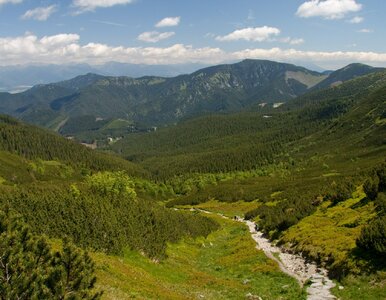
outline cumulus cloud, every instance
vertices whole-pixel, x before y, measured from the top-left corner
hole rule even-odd
[[[296,13],[297,16],[305,18],[314,17],[321,17],[327,19],[340,19],[344,17],[349,13],[361,11],[362,5],[356,2],[356,0],[309,0],[300,5]]]
[[[177,16],[179,17],[167,17],[159,21],[159,22],[154,26],[158,28],[163,27],[170,27],[179,25],[181,18],[181,17]]]
[[[262,27],[256,27],[254,28],[252,27],[236,30],[229,34],[224,36],[218,36],[217,35],[216,40],[221,41],[231,41],[244,40],[248,41],[261,42],[269,39],[273,36],[276,36],[280,34],[280,30],[277,28],[265,26]]]
[[[93,11],[97,8],[104,8],[111,7],[117,5],[122,5],[129,4],[134,2],[134,0],[73,0],[73,6],[79,8],[80,12],[89,11]]]
[[[349,23],[356,24],[362,23],[364,20],[364,18],[362,17],[357,16],[353,18],[348,21]]]
[[[18,4],[23,2],[23,0],[0,0],[0,6],[4,4],[10,3],[11,4]]]
[[[137,39],[141,41],[154,43],[167,39],[171,37],[176,33],[174,32],[165,32],[161,33],[156,31],[153,31],[149,32],[144,32],[140,34],[137,38]]]
[[[80,40],[80,36],[77,34],[56,34],[58,35],[49,36],[45,36],[38,41],[44,46],[53,47],[67,45],[72,43],[76,43]]]
[[[55,5],[50,5],[52,6],[44,7],[38,7],[34,9],[26,11],[25,14],[23,14],[21,18],[24,19],[32,19],[40,21],[44,21],[48,19],[57,9],[57,6]]]
[[[105,44],[95,43],[89,43],[82,46],[79,41],[80,37],[76,34],[61,34],[39,38],[33,34],[27,34],[20,37],[14,37],[0,38],[0,65],[10,65],[32,63],[52,63],[57,64],[70,63],[82,63],[99,64],[112,61],[131,63],[160,64],[195,63],[201,62],[210,63],[220,63],[226,59],[225,52],[218,48],[212,48],[206,47],[200,48],[179,44],[164,48],[158,47],[113,47]]]
[[[0,38],[0,65],[10,65],[32,63],[52,63],[56,64],[71,63],[79,63],[100,64],[112,61],[128,63],[161,64],[196,63],[214,64],[250,58],[255,59],[267,59],[279,61],[305,61],[314,63],[327,68],[341,67],[353,62],[359,62],[386,66],[386,53],[351,51],[335,51],[331,52],[321,51],[304,51],[292,49],[273,48],[269,49],[252,48],[234,52],[228,52],[221,49],[208,47],[198,48],[181,44],[176,44],[169,47],[115,47],[99,43],[80,44],[80,35],[74,34],[61,34],[39,38],[31,33],[20,37]]]

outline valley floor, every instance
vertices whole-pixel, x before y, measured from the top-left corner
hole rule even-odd
[[[211,234],[205,239],[187,239],[177,244],[169,245],[168,250],[168,257],[165,261],[157,262],[151,261],[135,252],[126,251],[123,257],[113,257],[100,254],[93,254],[98,267],[97,274],[100,283],[99,287],[104,290],[104,299],[249,299],[302,299],[306,299],[306,290],[301,288],[296,280],[281,272],[276,262],[267,258],[263,251],[257,249],[245,224],[224,219],[217,216],[212,216],[222,225],[221,229]]]
[[[98,287],[104,290],[103,299],[283,299],[339,299],[343,300],[360,299],[371,300],[384,299],[385,292],[386,272],[378,272],[372,275],[348,276],[340,282],[333,282],[326,278],[329,287],[335,286],[327,297],[311,298],[310,289],[319,288],[318,279],[313,277],[301,288],[297,280],[282,272],[278,263],[282,258],[280,253],[271,253],[273,257],[268,258],[263,250],[256,249],[256,243],[253,239],[254,229],[248,228],[244,223],[231,220],[237,215],[241,215],[258,204],[254,202],[245,202],[225,203],[214,201],[210,201],[195,207],[199,209],[211,210],[213,214],[201,213],[214,219],[221,224],[221,229],[211,234],[206,238],[186,239],[177,244],[168,245],[168,258],[160,262],[150,260],[137,252],[126,250],[123,256],[109,256],[99,253],[92,254],[97,265]],[[191,208],[186,205],[185,209]]]

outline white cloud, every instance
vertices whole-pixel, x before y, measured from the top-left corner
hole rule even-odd
[[[363,17],[355,16],[355,17],[349,20],[348,22],[354,24],[358,24],[363,22],[364,20],[364,18]]]
[[[18,4],[23,2],[23,0],[0,0],[0,6],[8,3],[13,4]]]
[[[122,5],[129,4],[134,2],[134,0],[73,0],[73,6],[79,8],[80,12],[89,11],[93,11],[97,8],[106,8],[111,7],[117,5]]]
[[[155,43],[162,40],[167,39],[171,37],[176,33],[174,32],[165,32],[161,33],[156,31],[152,31],[150,32],[144,32],[140,34],[137,38],[137,39],[141,41]]]
[[[339,19],[343,18],[346,14],[359,11],[362,9],[362,5],[356,2],[356,0],[309,0],[300,5],[296,13],[300,17],[306,18],[313,17],[322,17],[326,19]]]
[[[24,15],[22,15],[21,19],[32,19],[40,21],[44,21],[48,19],[53,13],[57,11],[57,6],[55,5],[50,5],[52,6],[44,7],[38,7],[34,9],[26,11]]]
[[[294,38],[296,39],[291,39],[289,43],[292,45],[299,45],[304,43],[305,42],[304,39],[300,38]]]
[[[304,43],[305,42],[304,39],[300,38],[293,38],[288,37],[284,38],[278,39],[278,41],[283,43],[287,43],[291,45],[299,45]]]
[[[363,33],[370,33],[375,32],[371,29],[363,28],[365,29],[361,29],[356,32]]]
[[[163,27],[170,27],[179,25],[181,18],[181,17],[177,16],[179,17],[168,17],[161,20],[154,26],[158,28]]]
[[[38,41],[44,46],[53,47],[61,46],[73,43],[76,43],[80,40],[80,36],[77,34],[60,34],[56,35],[50,36],[45,36]]]
[[[280,34],[280,30],[277,28],[265,26],[261,27],[257,27],[253,28],[252,27],[236,30],[233,32],[227,35],[223,36],[218,36],[217,35],[216,40],[221,41],[233,41],[242,40],[260,42],[270,39],[273,36]]]
[[[228,52],[219,48],[212,48],[208,47],[198,48],[181,44],[176,44],[169,47],[115,47],[104,44],[96,43],[81,44],[79,34],[61,34],[39,38],[30,33],[20,37],[0,38],[0,66],[33,63],[52,63],[56,64],[73,63],[79,63],[100,64],[111,61],[124,62],[124,63],[161,64],[198,63],[214,64],[250,58],[255,59],[265,59],[288,62],[303,61],[316,64],[329,69],[343,66],[353,62],[381,65],[386,66],[386,53],[351,51],[335,51],[331,52],[321,51],[304,51],[292,49],[273,48],[269,49],[262,49],[258,48],[246,49],[234,52]]]

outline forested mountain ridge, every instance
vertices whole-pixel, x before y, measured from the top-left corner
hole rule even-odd
[[[150,76],[139,78],[102,76],[90,73],[61,82],[45,85],[38,85],[23,93],[13,95],[6,93],[0,94],[0,111],[15,116],[28,122],[52,129],[66,135],[71,135],[82,141],[105,140],[107,136],[119,137],[129,132],[147,130],[155,126],[170,124],[180,120],[210,113],[222,113],[237,112],[269,103],[279,103],[286,102],[309,91],[325,88],[338,81],[342,82],[364,74],[380,71],[382,69],[358,64],[353,64],[327,75],[302,68],[294,65],[260,60],[245,60],[239,63],[227,65],[221,65],[205,68],[188,75],[182,75],[172,78],[167,78]]]
[[[358,136],[357,141],[365,144],[365,148],[378,139],[378,146],[383,144],[380,132],[385,130],[384,121],[384,114],[383,91],[386,86],[386,72],[377,72],[347,82],[339,86],[305,95],[277,109],[268,108],[255,112],[248,112],[226,115],[211,115],[185,121],[173,126],[152,133],[138,134],[130,134],[112,146],[116,152],[133,161],[138,163],[163,176],[193,171],[200,172],[221,172],[252,169],[268,163],[272,163],[278,155],[291,149],[290,143],[303,143],[302,139],[308,144],[320,144],[321,148],[326,148],[325,139],[331,139],[330,149],[334,145],[349,141],[354,135]],[[353,144],[353,148],[362,146]],[[343,146],[349,147],[350,143]],[[374,140],[370,138],[373,134]]]
[[[70,119],[85,116],[91,116],[95,118],[112,119],[120,118],[133,122],[145,123],[149,126],[154,126],[172,123],[184,118],[215,112],[235,112],[260,103],[274,103],[285,102],[305,93],[312,88],[321,87],[326,87],[330,85],[326,80],[332,76],[332,83],[337,80],[344,81],[366,73],[379,70],[368,66],[356,67],[349,67],[350,71],[338,76],[336,71],[329,76],[300,67],[294,65],[260,60],[245,60],[236,64],[222,65],[205,68],[188,75],[182,75],[172,78],[154,77],[154,76],[138,78],[122,77],[110,77],[93,74],[82,75],[67,81],[45,85],[39,85],[25,92],[17,94],[0,93],[0,111],[17,117],[32,123],[58,130]]]

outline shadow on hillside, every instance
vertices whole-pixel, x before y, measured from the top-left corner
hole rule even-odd
[[[362,265],[367,272],[372,273],[379,270],[385,270],[386,268],[386,261],[383,256],[374,252],[364,250],[358,247],[356,247],[351,251],[350,256],[356,261],[360,262],[362,268]]]
[[[365,197],[358,202],[354,204],[349,208],[354,209],[356,209],[362,207],[366,205],[370,202],[373,201],[367,197]]]
[[[356,247],[349,254],[350,260],[348,261],[355,262],[355,266],[348,262],[334,266],[329,269],[329,276],[340,281],[348,275],[351,274],[371,274],[386,269],[386,262],[382,256],[369,251],[366,251],[360,248]]]

